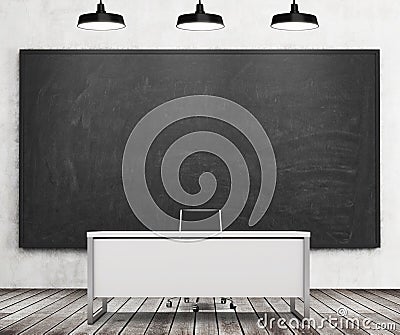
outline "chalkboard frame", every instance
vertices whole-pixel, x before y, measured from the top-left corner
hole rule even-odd
[[[25,56],[33,54],[117,54],[208,54],[212,55],[221,54],[233,54],[237,55],[244,54],[273,54],[292,55],[296,54],[305,55],[344,54],[372,54],[375,58],[375,163],[375,169],[376,173],[375,186],[375,206],[376,210],[375,227],[375,244],[368,247],[356,245],[347,245],[343,247],[346,249],[368,249],[381,247],[381,208],[380,201],[381,197],[380,190],[380,49],[278,49],[268,50],[262,49],[258,50],[252,49],[142,49],[138,50],[130,49],[20,49],[19,52],[19,119],[19,208],[18,212],[19,216],[18,220],[19,226],[19,248],[26,248],[49,249],[81,249],[73,246],[64,246],[60,247],[56,246],[49,247],[46,243],[42,244],[37,242],[30,244],[24,240],[24,210],[23,206],[24,192],[24,168],[23,164],[24,158],[24,122],[23,113],[25,104],[23,92]],[[341,249],[336,245],[326,245],[322,247],[314,247],[314,249]]]

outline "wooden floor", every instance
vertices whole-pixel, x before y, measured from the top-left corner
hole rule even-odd
[[[183,299],[175,299],[172,308],[166,308],[165,303],[167,298],[111,298],[108,304],[109,311],[92,326],[86,324],[86,291],[70,289],[46,289],[41,290],[17,289],[0,289],[0,334],[131,334],[135,335],[146,334],[208,334],[234,335],[255,334],[322,334],[331,335],[350,334],[354,335],[361,334],[400,334],[400,290],[313,290],[311,300],[311,317],[317,323],[310,329],[298,327],[289,309],[288,300],[280,298],[235,298],[236,310],[229,309],[229,304],[221,304],[218,298],[200,298],[199,303],[201,311],[197,313],[191,312],[191,304],[184,303]],[[264,317],[266,312],[269,320],[282,318],[281,323],[271,322],[272,327],[258,327],[257,323],[260,317]],[[95,308],[100,308],[100,301],[95,299]],[[302,302],[298,299],[297,304],[300,310]],[[319,326],[324,320],[324,327]],[[379,327],[387,328],[379,331]],[[345,316],[339,317],[338,312]],[[356,328],[358,322],[361,328]]]

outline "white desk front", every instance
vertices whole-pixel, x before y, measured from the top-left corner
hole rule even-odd
[[[96,297],[104,298],[111,297],[151,296],[208,297],[212,296],[229,297],[247,296],[256,297],[302,297],[305,301],[304,317],[309,316],[309,249],[310,233],[289,231],[253,232],[226,231],[216,235],[209,232],[154,232],[104,231],[104,232],[87,232],[88,262],[88,322],[93,323],[100,315],[93,317],[92,301]],[[103,308],[100,314],[104,313],[107,307],[106,299],[103,299]],[[291,299],[291,304],[294,311],[294,299]]]

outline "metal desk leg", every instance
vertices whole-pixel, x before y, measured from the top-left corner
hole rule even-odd
[[[296,311],[295,306],[295,298],[290,298],[290,310],[294,315],[300,319],[304,318],[309,319],[310,317],[310,237],[304,238],[303,261],[303,290],[304,308],[303,315]]]
[[[296,312],[295,305],[295,299],[297,298],[290,298],[290,312],[295,315],[298,319],[302,320],[305,316],[301,315],[297,310]]]
[[[295,298],[290,298],[290,312],[294,314],[296,313],[295,304]]]
[[[95,315],[93,310],[94,290],[94,274],[93,249],[94,245],[93,242],[93,238],[87,238],[87,256],[88,278],[87,283],[88,281],[87,296],[88,300],[87,307],[87,316],[88,324],[91,325],[99,318],[107,312],[107,298],[102,298],[102,306],[100,311]]]
[[[304,277],[303,284],[304,310],[304,318],[310,318],[310,237],[305,237],[304,240]]]

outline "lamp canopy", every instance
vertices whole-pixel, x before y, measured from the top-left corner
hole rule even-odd
[[[273,16],[271,26],[272,28],[282,30],[296,31],[309,30],[315,29],[319,27],[316,15],[301,13],[299,11],[298,6],[295,2],[295,0],[293,0],[290,13],[277,14]]]
[[[105,11],[105,7],[101,0],[97,6],[97,11],[94,13],[89,13],[80,15],[77,27],[82,29],[100,31],[114,30],[121,29],[126,27],[124,20],[122,16],[118,14],[108,13]]]
[[[199,31],[207,31],[216,30],[224,28],[223,20],[221,16],[216,14],[209,14],[204,11],[204,7],[200,0],[196,7],[195,13],[185,14],[180,15],[177,22],[176,27],[180,29],[186,30]]]

